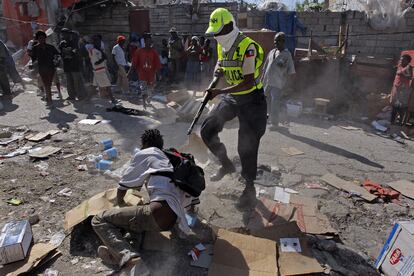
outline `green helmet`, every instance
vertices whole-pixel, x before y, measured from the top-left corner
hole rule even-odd
[[[217,34],[223,29],[224,25],[231,23],[229,22],[234,22],[234,19],[232,15],[227,9],[223,8],[218,8],[212,12],[210,16],[209,27],[206,31],[206,34],[213,34],[213,35]]]

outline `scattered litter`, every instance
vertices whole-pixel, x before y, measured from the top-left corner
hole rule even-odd
[[[77,161],[84,161],[86,158],[86,156],[79,156],[74,159]]]
[[[101,124],[109,124],[113,121],[110,120],[101,120]]]
[[[108,160],[112,160],[116,158],[117,158],[119,153],[117,148],[112,148],[105,150],[102,155],[103,159]]]
[[[325,187],[318,183],[304,183],[305,187],[309,189],[317,189],[330,190],[326,187]]]
[[[29,151],[29,156],[33,158],[46,158],[62,150],[59,148],[50,146],[46,146],[44,147],[40,147],[33,149]]]
[[[302,251],[299,240],[298,238],[282,238],[280,239],[281,251],[284,252],[294,252],[301,253]]]
[[[414,199],[414,183],[407,180],[400,180],[398,181],[392,182],[387,184],[388,186],[404,195],[404,196]]]
[[[113,147],[113,140],[111,139],[104,139],[99,142],[101,149],[102,150],[104,151],[109,149]]]
[[[72,265],[76,265],[79,261],[79,260],[80,259],[76,258],[70,261]]]
[[[88,171],[88,166],[85,164],[81,165],[78,166],[78,171]]]
[[[32,147],[33,146],[26,146],[22,147],[12,152],[5,155],[0,155],[0,158],[10,158],[15,157],[17,156],[26,154]]]
[[[257,198],[264,196],[269,196],[269,193],[264,189],[257,189],[256,195],[256,199]]]
[[[375,129],[382,132],[386,132],[388,128],[382,125],[377,121],[373,121],[371,124]]]
[[[302,155],[304,154],[304,152],[294,147],[291,147],[287,148],[281,148],[283,152],[287,153],[289,156],[293,156]]]
[[[59,232],[58,232],[53,235],[50,240],[49,243],[57,247],[59,247],[66,237],[66,236],[63,231]]]
[[[364,188],[372,194],[373,194],[384,200],[385,202],[389,202],[394,200],[398,200],[399,198],[400,193],[394,190],[387,188],[382,187],[381,185],[373,182],[369,180],[366,180],[363,185]]]
[[[275,187],[275,189],[274,200],[279,202],[287,204],[290,203],[290,193],[286,192],[283,187]]]
[[[376,196],[371,194],[366,190],[362,187],[357,185],[352,182],[343,180],[332,174],[325,174],[321,179],[328,184],[338,189],[346,192],[352,195],[355,195],[360,197],[370,202],[376,199],[377,198]]]
[[[39,169],[40,172],[46,173],[47,169],[48,171],[49,166],[47,162],[42,161],[40,162],[34,166],[35,168]]]
[[[44,196],[40,197],[41,200],[45,202],[55,203],[53,202],[57,201],[55,199],[51,199],[47,196]]]
[[[80,121],[79,120],[79,124],[90,125],[95,125],[101,122],[101,120],[91,119],[84,119]]]
[[[57,193],[57,195],[62,196],[70,197],[72,194],[72,190],[69,188],[65,188],[63,189]]]
[[[299,194],[299,192],[289,188],[284,188],[284,191],[291,194]]]
[[[361,128],[359,128],[351,126],[338,126],[343,129],[352,131],[361,130]]]
[[[30,224],[28,220],[20,220],[18,221],[13,221],[6,224],[2,229],[0,239],[0,264],[3,265],[11,263],[25,259],[32,241],[33,236]]]
[[[202,250],[200,255],[199,255],[197,260],[192,260],[190,263],[191,266],[195,267],[199,267],[208,269],[210,267],[213,257],[213,252],[214,248],[213,245],[209,244],[208,244],[206,245],[205,246],[205,250]]]
[[[49,268],[47,269],[46,269],[43,275],[46,276],[59,276],[59,271]]]
[[[23,274],[34,275],[34,273],[30,273],[35,270],[39,267],[56,258],[62,254],[58,251],[56,251],[56,247],[50,244],[46,243],[35,243],[31,248],[28,253],[28,257],[24,260],[16,262],[3,266],[0,270],[0,275],[15,276]]]
[[[101,160],[96,164],[96,168],[99,170],[104,171],[109,170],[113,163],[112,161],[106,160]]]
[[[38,134],[32,134],[25,137],[28,140],[34,142],[38,142],[51,137],[51,136],[55,135],[61,131],[59,130],[49,130],[51,131],[36,133]]]
[[[10,199],[5,202],[7,203],[14,206],[18,206],[24,203],[23,202],[23,201],[19,199],[13,198],[14,199]]]
[[[199,243],[200,244],[197,244],[194,248],[189,251],[191,252],[188,252],[188,255],[191,256],[194,261],[198,260],[198,258],[200,255],[202,251],[206,250],[205,246],[203,244]]]
[[[65,159],[72,157],[77,155],[75,154],[71,153],[73,154],[68,154],[62,157],[64,159]]]

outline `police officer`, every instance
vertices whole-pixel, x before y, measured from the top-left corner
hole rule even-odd
[[[227,9],[219,8],[212,12],[206,34],[214,35],[217,42],[218,60],[216,67],[216,73],[225,84],[223,88],[214,88],[209,90],[211,100],[221,93],[221,101],[213,111],[202,124],[201,133],[202,139],[213,154],[219,159],[221,166],[217,173],[211,176],[210,181],[217,181],[221,179],[227,174],[235,172],[235,168],[232,162],[228,157],[225,146],[220,140],[218,134],[222,131],[224,124],[237,116],[239,120],[238,143],[238,150],[242,168],[240,181],[246,185],[245,189],[239,203],[241,205],[248,203],[255,196],[255,192],[253,183],[256,178],[258,151],[260,140],[266,129],[267,111],[266,102],[263,90],[263,86],[259,78],[259,69],[264,59],[264,52],[260,45],[240,32],[236,25],[232,15]]]

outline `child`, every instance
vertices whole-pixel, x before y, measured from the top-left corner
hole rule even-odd
[[[392,112],[391,121],[392,124],[396,123],[397,115],[400,117],[400,123],[403,124],[404,116],[407,110],[409,98],[410,98],[411,90],[410,83],[413,78],[413,72],[411,64],[411,57],[408,55],[402,55],[397,68],[397,71],[394,82],[390,101],[393,108]]]

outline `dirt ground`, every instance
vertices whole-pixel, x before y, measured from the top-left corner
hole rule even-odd
[[[372,266],[395,221],[414,219],[414,201],[401,195],[397,203],[386,203],[379,201],[368,203],[358,197],[349,195],[321,182],[320,177],[328,172],[350,181],[369,179],[382,184],[401,179],[414,181],[414,141],[405,140],[405,145],[376,134],[367,123],[348,121],[345,117],[328,120],[322,118],[305,116],[291,121],[282,132],[267,131],[262,140],[259,156],[259,164],[273,172],[274,180],[266,187],[256,186],[272,195],[274,186],[278,185],[296,190],[302,196],[317,199],[320,213],[327,215],[332,226],[339,234],[333,239],[327,239],[323,236],[309,235],[309,241],[315,256],[329,275],[379,275]],[[49,112],[30,87],[9,102],[3,102],[5,109],[0,112],[0,126],[17,132],[16,127],[26,126],[32,133],[53,129],[61,129],[60,133],[38,143],[22,140],[0,147],[0,154],[8,153],[23,146],[39,147],[49,145],[62,148],[60,152],[44,160],[32,160],[27,154],[0,160],[0,226],[11,220],[24,218],[31,219],[35,242],[43,241],[48,242],[54,234],[62,232],[65,213],[86,199],[106,189],[116,187],[116,181],[105,174],[78,170],[78,166],[87,163],[74,158],[101,153],[98,143],[102,138],[111,138],[120,150],[120,156],[112,168],[119,168],[130,158],[134,148],[139,145],[139,135],[147,128],[158,127],[164,135],[167,146],[178,146],[186,143],[186,131],[188,123],[175,121],[163,104],[156,103],[146,116],[132,116],[105,111],[106,102],[96,98],[87,103],[70,104],[60,100],[56,110]],[[69,232],[59,249],[63,253],[57,260],[41,268],[37,273],[41,273],[47,268],[57,269],[63,275],[108,275],[114,272],[96,257],[96,249],[99,243],[87,221]],[[235,174],[215,183],[208,183],[198,208],[198,217],[211,225],[248,233],[245,217],[248,211],[240,211],[234,206],[243,188]],[[144,260],[154,275],[207,275],[207,270],[189,266],[190,259],[186,254],[194,244],[189,241],[173,238],[171,250],[142,251]],[[237,162],[237,121],[231,121],[220,136],[228,147],[230,156]],[[202,233],[203,241],[213,243],[209,227],[199,223],[195,228],[196,232]],[[306,153],[300,156],[289,156],[280,149],[292,146]],[[79,125],[79,121],[86,118],[110,121],[93,126]],[[321,190],[306,189],[305,183],[321,183],[327,189]],[[207,175],[218,169],[212,156],[205,170]],[[123,98],[123,105],[143,109],[138,102]],[[5,202],[12,198],[23,200],[23,205],[13,206]],[[59,196],[58,192],[65,188],[71,188],[71,196]],[[362,129],[351,131],[338,127],[351,124]],[[47,164],[46,174],[38,169]],[[132,236],[132,242],[137,244],[136,236]]]

